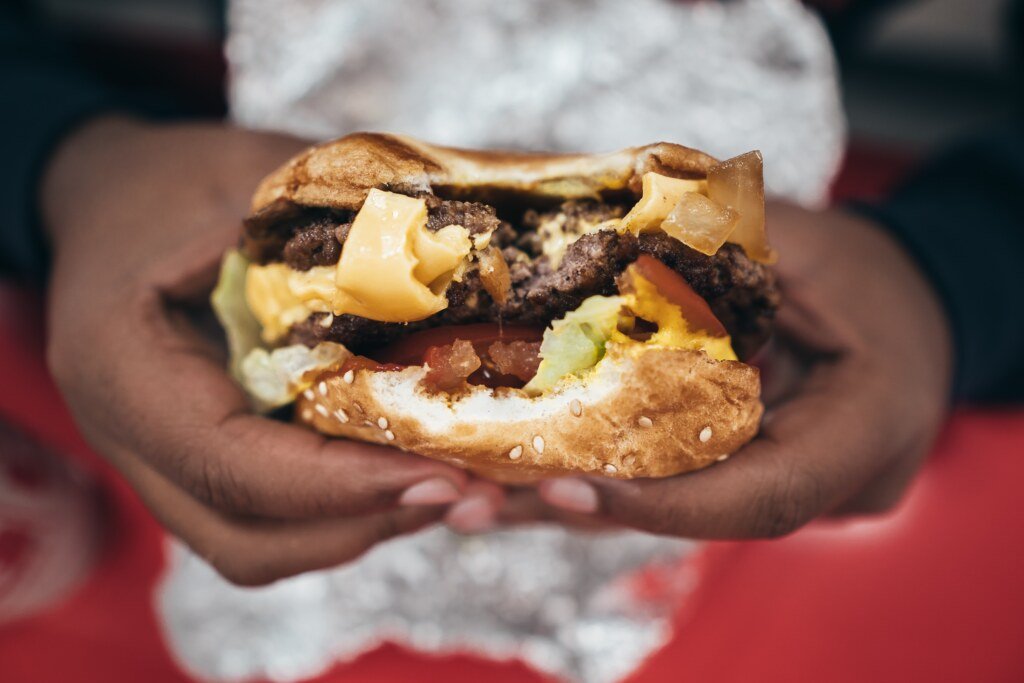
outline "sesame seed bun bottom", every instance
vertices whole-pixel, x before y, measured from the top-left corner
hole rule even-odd
[[[511,483],[535,481],[546,477],[586,473],[619,478],[664,477],[705,467],[734,452],[756,435],[763,412],[758,369],[737,361],[715,361],[702,352],[610,343],[605,356],[591,372],[538,397],[527,397],[522,391],[472,386],[457,395],[427,393],[419,383],[425,372],[422,367],[411,367],[399,372],[325,372],[316,379],[313,389],[298,397],[296,419],[325,434],[393,446],[456,465],[495,480]]]

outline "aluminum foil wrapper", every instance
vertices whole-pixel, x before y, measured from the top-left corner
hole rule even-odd
[[[357,130],[390,130],[457,146],[599,151],[663,140],[681,142],[723,158],[752,149],[763,150],[768,190],[807,205],[822,201],[842,155],[844,130],[833,59],[823,26],[796,0],[733,0],[729,2],[654,0],[232,0],[229,13],[230,100],[233,118],[243,125],[326,139]],[[441,528],[387,543],[345,568],[309,574],[257,590],[233,588],[179,544],[172,545],[170,568],[158,591],[158,605],[170,645],[184,666],[200,679],[232,681],[261,677],[282,681],[300,680],[389,640],[426,652],[466,651],[499,659],[516,656],[537,668],[568,679],[601,683],[623,678],[671,635],[671,618],[692,579],[675,564],[693,545],[634,533],[594,536],[556,528],[525,528],[464,539]],[[672,567],[657,599],[636,589],[632,573],[653,563]]]
[[[678,562],[693,544],[636,533],[576,533],[554,526],[500,531],[484,536],[461,536],[440,527],[378,546],[356,562],[337,569],[306,574],[259,589],[238,588],[226,583],[203,561],[176,541],[170,545],[168,570],[156,596],[169,645],[185,668],[199,679],[238,682],[255,678],[287,682],[315,676],[336,662],[349,660],[387,641],[429,653],[469,653],[496,660],[520,658],[539,670],[569,680],[610,683],[626,676],[671,636],[671,616],[696,579],[692,568],[682,568]]]

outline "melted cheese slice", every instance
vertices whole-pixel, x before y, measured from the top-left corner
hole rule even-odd
[[[630,231],[636,234],[657,230],[686,192],[693,192],[707,195],[707,182],[703,180],[693,180],[673,178],[648,171],[642,178],[642,197],[623,219],[619,227],[620,231]]]
[[[472,247],[466,230],[460,226],[448,226],[435,234],[426,229],[427,211],[424,200],[373,189],[356,217],[343,249],[337,268],[336,280],[338,291],[334,301],[334,314],[347,313],[384,322],[408,322],[426,318],[448,306],[443,291]]]
[[[448,305],[444,293],[449,283],[460,274],[472,246],[468,233],[462,226],[450,225],[434,233],[427,229],[427,212],[424,200],[374,189],[369,194],[353,223],[337,266],[316,266],[307,271],[296,271],[284,264],[250,265],[246,277],[246,297],[248,305],[263,327],[262,337],[270,343],[283,336],[291,325],[300,322],[314,312],[355,315],[384,322],[406,322],[423,319],[444,309]]]
[[[291,326],[304,320],[313,312],[328,312],[335,288],[334,281],[334,267],[315,267],[306,272],[296,271],[281,263],[262,266],[252,264],[247,268],[245,280],[245,296],[247,305],[262,327],[261,335],[264,341],[271,343],[282,337]]]

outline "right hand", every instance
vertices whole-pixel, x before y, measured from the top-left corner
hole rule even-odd
[[[302,428],[253,415],[242,393],[228,376],[217,330],[205,335],[202,320],[222,252],[237,243],[240,219],[260,178],[306,145],[297,139],[214,124],[155,126],[123,119],[100,119],[83,126],[60,146],[46,171],[40,206],[55,256],[49,295],[49,364],[85,438],[121,472],[160,521],[233,583],[252,585],[350,560],[380,541],[439,520],[468,483],[466,473],[441,463],[375,445],[324,438]]]
[[[724,462],[699,471],[662,479],[618,480],[594,476],[544,480],[538,486],[540,498],[550,505],[603,521],[665,535],[710,539],[764,538],[785,535],[822,515],[875,514],[892,509],[900,500],[924,460],[946,417],[953,357],[949,325],[936,290],[902,245],[881,226],[841,210],[813,211],[776,203],[769,207],[770,235],[781,256],[777,269],[783,294],[769,366],[763,399],[770,408],[757,437]]]

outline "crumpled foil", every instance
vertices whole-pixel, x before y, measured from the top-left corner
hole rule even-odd
[[[805,204],[822,202],[841,156],[845,134],[832,55],[821,23],[795,0],[734,0],[725,2],[660,0],[232,0],[229,17],[230,98],[233,118],[244,125],[324,138],[364,129],[401,132],[436,142],[461,146],[597,151],[667,139],[725,157],[755,148],[763,150],[768,191]],[[281,681],[299,680],[390,640],[427,652],[465,651],[500,659],[517,656],[538,669],[569,679],[601,683],[622,679],[671,635],[671,616],[685,596],[686,572],[675,571],[667,594],[653,601],[628,588],[630,571],[653,562],[678,561],[693,545],[634,533],[594,536],[556,528],[525,528],[464,539],[441,528],[389,542],[346,567],[304,575],[258,590],[233,588],[179,544],[172,545],[170,568],[158,592],[158,605],[170,646],[184,666],[199,678],[232,682],[259,676]]]
[[[565,679],[609,683],[626,676],[652,651],[671,637],[670,618],[684,595],[696,583],[693,569],[680,569],[679,560],[693,545],[638,533],[576,533],[554,526],[499,531],[485,536],[462,536],[439,527],[380,545],[349,566],[295,577],[262,589],[235,588],[218,577],[206,563],[175,541],[170,546],[168,569],[157,596],[170,648],[191,673],[206,680],[241,681],[256,677],[288,682],[314,676],[338,661],[347,661],[387,641],[430,653],[468,652],[495,660],[522,659],[539,670]]]

